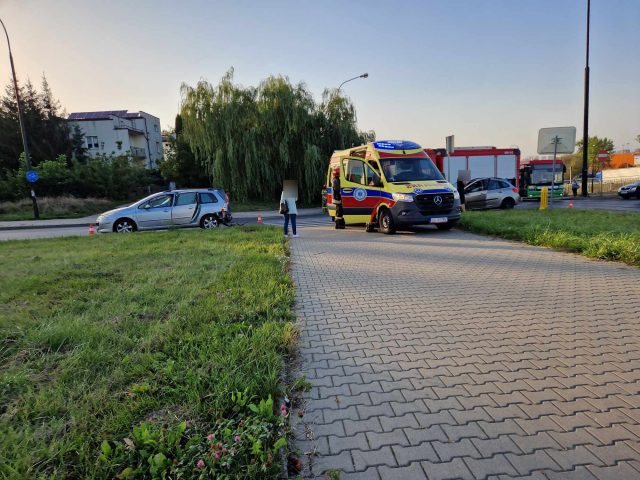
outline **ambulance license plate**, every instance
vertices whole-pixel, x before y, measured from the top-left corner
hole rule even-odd
[[[449,220],[448,219],[447,217],[433,217],[435,218],[431,218],[430,223],[435,224],[441,223],[445,223]]]

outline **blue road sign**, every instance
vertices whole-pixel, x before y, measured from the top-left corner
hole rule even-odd
[[[26,172],[26,178],[29,183],[34,183],[38,181],[39,177],[38,173],[37,172],[33,170],[30,170]]]

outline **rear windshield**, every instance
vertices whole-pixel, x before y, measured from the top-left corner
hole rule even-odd
[[[434,180],[444,180],[442,175],[429,158],[404,158],[400,159],[379,159],[384,175],[388,182],[404,182]]]

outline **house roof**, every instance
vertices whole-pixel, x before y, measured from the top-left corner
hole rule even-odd
[[[113,116],[125,118],[130,118],[129,115],[136,116],[138,114],[128,114],[126,110],[119,110],[115,111],[106,111],[84,112],[77,112],[69,114],[68,120],[102,120],[109,119]]]

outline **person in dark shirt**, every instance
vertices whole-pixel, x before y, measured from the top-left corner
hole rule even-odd
[[[465,212],[465,200],[464,189],[466,185],[466,182],[460,178],[458,178],[457,183],[457,188],[460,198],[460,205],[461,211]]]
[[[345,224],[343,216],[343,211],[341,190],[340,177],[340,171],[339,167],[335,167],[333,174],[332,185],[332,190],[333,204],[336,205],[335,224],[335,229],[345,229]]]

